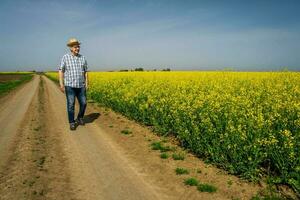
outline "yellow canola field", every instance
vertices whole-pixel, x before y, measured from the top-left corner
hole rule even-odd
[[[88,97],[110,108],[144,124],[153,126],[157,132],[163,135],[173,134],[180,140],[182,145],[191,150],[197,155],[233,173],[252,180],[256,180],[263,174],[270,174],[275,182],[288,184],[299,192],[300,188],[300,73],[296,72],[199,72],[176,71],[174,72],[89,72],[90,88],[88,92]],[[52,78],[57,79],[57,73],[48,73]]]

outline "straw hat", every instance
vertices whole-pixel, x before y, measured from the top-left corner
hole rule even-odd
[[[68,47],[71,47],[75,45],[80,45],[81,44],[76,38],[73,38],[69,39],[69,40],[67,44]]]

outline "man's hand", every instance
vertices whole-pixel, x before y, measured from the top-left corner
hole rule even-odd
[[[64,93],[65,92],[64,81],[64,72],[61,70],[59,70],[59,78],[60,90]]]
[[[86,90],[89,88],[88,84],[86,82],[85,86]]]
[[[65,87],[62,85],[60,85],[60,89],[64,94],[65,91]]]

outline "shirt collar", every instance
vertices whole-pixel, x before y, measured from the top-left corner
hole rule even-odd
[[[79,54],[76,56],[74,56],[70,51],[68,54],[73,57],[81,57],[81,54]]]

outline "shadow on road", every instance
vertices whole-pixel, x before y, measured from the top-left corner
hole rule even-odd
[[[84,122],[87,123],[91,123],[95,120],[100,116],[100,113],[91,113],[89,114],[84,116]]]

